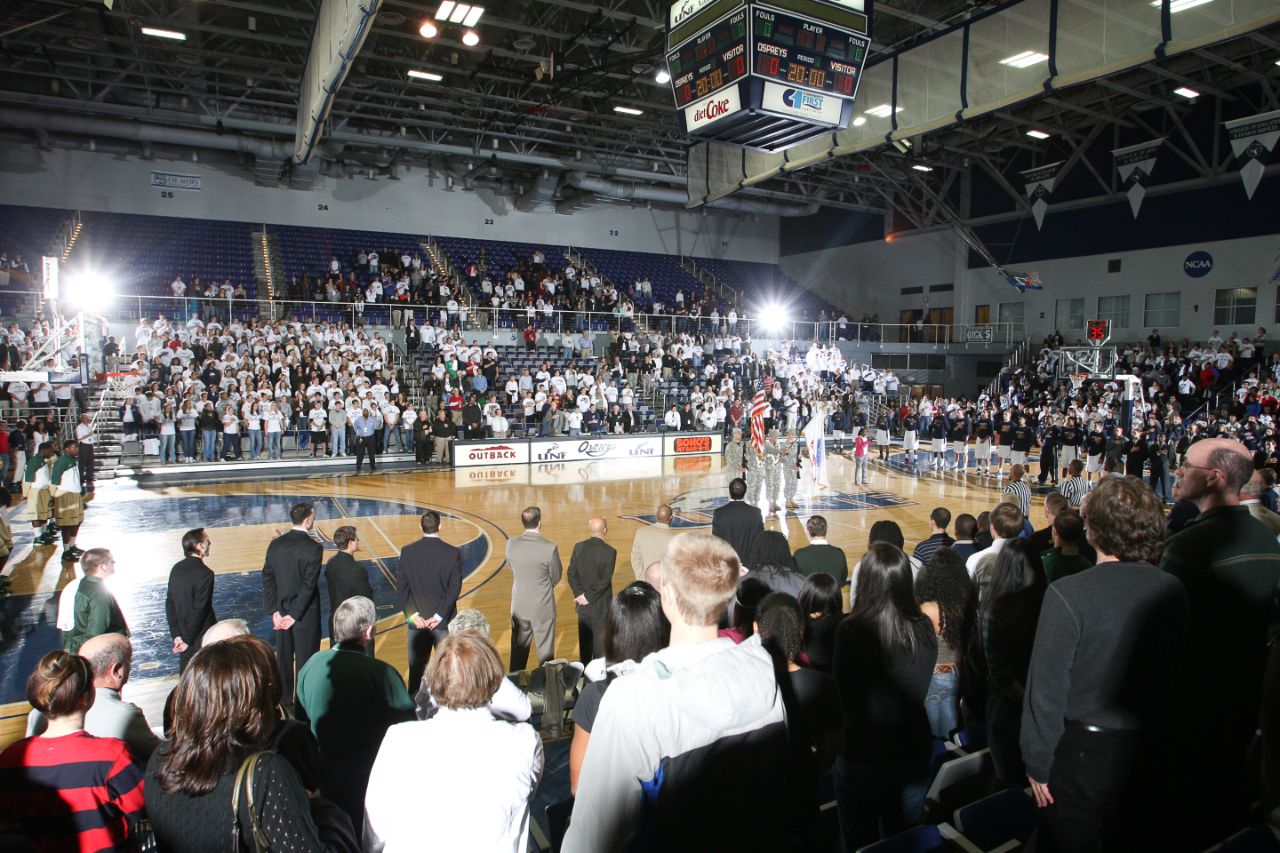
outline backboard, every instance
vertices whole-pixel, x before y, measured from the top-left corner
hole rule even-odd
[[[1088,346],[1086,347],[1064,347],[1060,349],[1056,372],[1061,379],[1073,374],[1085,373],[1093,377],[1114,377],[1116,362],[1116,348],[1112,346]]]

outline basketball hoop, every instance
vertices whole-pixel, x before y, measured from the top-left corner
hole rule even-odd
[[[114,396],[128,396],[132,394],[141,380],[143,375],[138,372],[121,372],[101,374],[108,388]]]
[[[1090,374],[1086,373],[1070,373],[1068,377],[1075,392],[1079,392],[1082,388],[1084,383],[1090,378]]]

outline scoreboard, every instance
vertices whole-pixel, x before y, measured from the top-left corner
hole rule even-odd
[[[667,61],[674,98],[687,133],[765,150],[782,150],[828,130],[847,126],[870,47],[869,18],[864,0],[683,0],[670,9]]]

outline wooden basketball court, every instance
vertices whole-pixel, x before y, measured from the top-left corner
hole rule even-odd
[[[417,516],[427,507],[446,514],[442,538],[464,548],[463,607],[478,608],[489,618],[494,642],[505,659],[509,648],[510,573],[504,563],[506,539],[521,533],[520,510],[532,504],[543,508],[543,534],[557,543],[566,569],[574,543],[585,538],[588,518],[602,514],[609,524],[607,541],[619,550],[614,590],[634,580],[630,559],[633,534],[664,501],[678,511],[676,525],[709,529],[712,511],[727,498],[718,457],[403,472],[146,488],[127,481],[104,484],[90,507],[78,541],[81,548],[109,547],[117,560],[117,574],[111,581],[133,632],[135,655],[132,679],[124,697],[142,706],[153,726],[159,728],[164,699],[175,683],[177,667],[163,610],[168,570],[181,557],[180,538],[187,528],[207,527],[214,547],[208,561],[218,574],[215,601],[219,618],[244,617],[258,635],[270,640],[270,621],[262,609],[260,573],[266,547],[276,530],[288,528],[288,507],[299,499],[316,502],[319,529],[327,541],[337,526],[350,523],[358,529],[363,548],[356,558],[373,563],[378,614],[377,656],[407,671],[406,637],[391,581],[400,548],[420,535]],[[852,486],[852,462],[840,456],[830,457],[830,488],[808,494],[802,485],[796,511],[767,520],[768,528],[782,531],[797,549],[806,543],[803,521],[816,512],[828,518],[830,542],[845,549],[852,563],[863,553],[870,525],[886,517],[900,523],[910,548],[928,535],[928,514],[936,505],[977,515],[999,501],[994,480],[951,473],[920,478],[872,462],[870,486]],[[41,654],[58,645],[55,621],[57,593],[72,577],[57,548],[33,548],[24,505],[11,511],[16,543],[9,567],[13,595],[5,604],[0,672],[0,746],[22,736],[28,707],[23,698],[25,680]],[[577,658],[576,616],[567,582],[558,588],[557,657]],[[1032,521],[1039,527],[1044,519],[1037,499]]]

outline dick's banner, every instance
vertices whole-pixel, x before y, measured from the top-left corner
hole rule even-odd
[[[1038,230],[1042,229],[1043,220],[1048,208],[1048,198],[1053,190],[1057,175],[1063,164],[1063,160],[1028,170],[1022,172],[1026,194],[1031,203],[1032,211]]]
[[[1118,173],[1124,185],[1133,216],[1137,219],[1145,194],[1145,184],[1153,171],[1159,150],[1165,140],[1161,138],[1149,142],[1118,149],[1112,151]]]
[[[1247,158],[1240,172],[1247,196],[1251,199],[1263,176],[1265,166],[1263,162],[1265,155],[1273,151],[1280,137],[1280,110],[1266,113],[1224,123],[1235,156]]]

